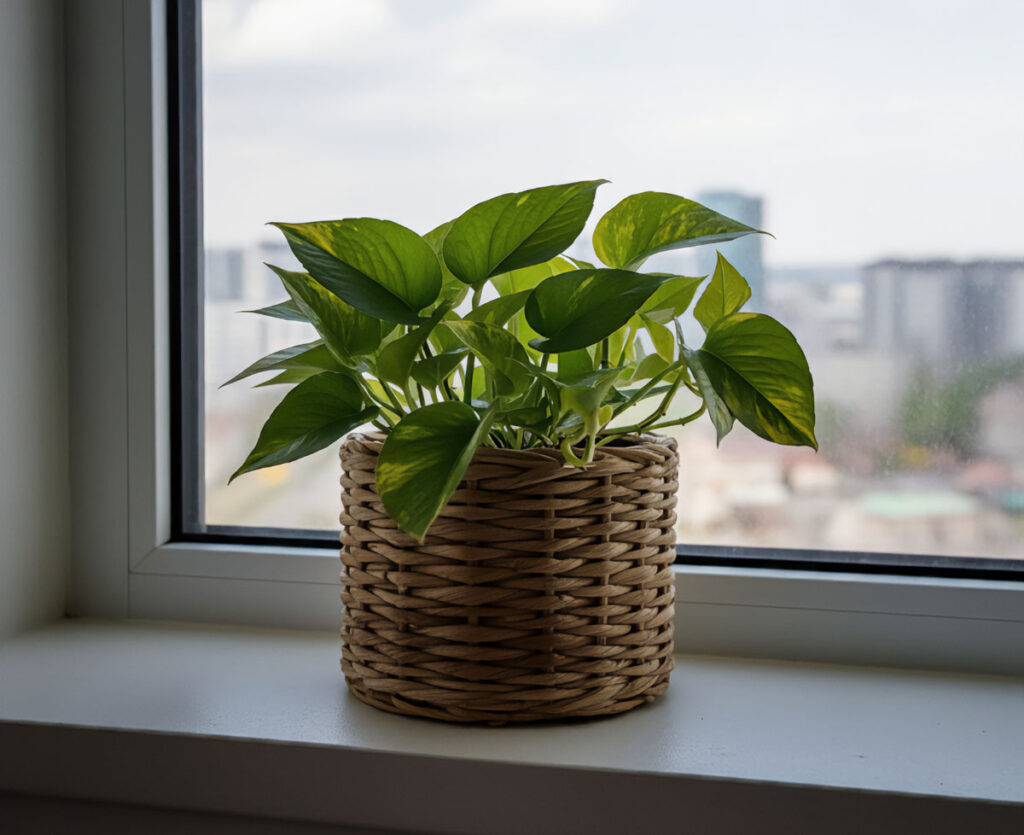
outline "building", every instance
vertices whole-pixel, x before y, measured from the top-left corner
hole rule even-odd
[[[918,364],[930,367],[960,367],[968,363],[1024,353],[1024,260],[980,260],[960,262],[949,260],[890,260],[870,264],[864,268],[864,338],[867,347],[890,353],[907,355]]]
[[[763,311],[765,302],[765,281],[762,249],[763,245],[763,235],[749,235],[737,240],[711,247],[703,247],[696,254],[698,275],[710,273],[714,268],[716,258],[715,251],[720,251],[747,280],[752,290],[751,298],[744,309],[752,311]],[[732,191],[723,190],[702,192],[695,198],[698,202],[726,216],[758,229],[763,229],[763,198]]]

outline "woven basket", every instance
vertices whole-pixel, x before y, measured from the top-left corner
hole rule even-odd
[[[341,448],[343,500],[341,546],[344,615],[342,667],[350,690],[361,700],[386,711],[445,720],[497,724],[621,713],[649,701],[666,690],[673,664],[674,532],[678,461],[675,440],[648,436],[601,448],[585,470],[567,466],[558,451],[479,449],[457,490],[431,527],[422,546],[388,518],[376,492],[374,473],[383,435],[351,435]]]

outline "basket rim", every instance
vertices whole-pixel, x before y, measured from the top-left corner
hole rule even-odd
[[[604,456],[619,457],[625,452],[647,449],[668,449],[674,453],[677,449],[677,439],[671,436],[643,433],[622,436],[614,441],[596,450],[593,462],[581,468],[576,467],[565,462],[564,456],[558,447],[541,446],[523,450],[479,446],[474,453],[474,459],[482,452],[491,460],[502,459],[512,462],[542,461],[549,462],[553,459],[557,459],[576,469],[586,469],[596,463]],[[388,435],[380,430],[369,432],[351,432],[341,439],[340,449],[341,453],[350,441],[360,442],[375,447],[382,447]],[[379,453],[379,448],[374,451]]]

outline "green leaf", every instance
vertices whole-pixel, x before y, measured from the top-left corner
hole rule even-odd
[[[657,192],[643,192],[623,199],[602,217],[595,228],[593,243],[596,254],[603,263],[613,268],[636,269],[650,256],[659,252],[705,244],[723,242],[761,231],[731,219],[693,201],[676,195]]]
[[[571,408],[582,416],[586,425],[592,422],[608,398],[613,385],[622,372],[623,368],[608,368],[594,371],[571,383],[566,384],[562,389],[562,400],[566,408]]]
[[[328,290],[363,313],[388,321],[412,325],[419,321],[418,312],[435,301],[441,288],[441,270],[436,256],[428,243],[414,232],[396,223],[369,218],[358,218],[295,224],[274,223],[283,233],[293,252],[308,273]]]
[[[302,382],[285,395],[263,426],[256,444],[244,463],[231,477],[230,481],[247,472],[294,461],[326,447],[353,429],[373,419],[379,411],[374,407],[367,407],[358,384],[348,374],[324,372]]]
[[[640,309],[639,313],[660,324],[665,324],[681,315],[689,307],[698,286],[704,281],[706,277],[673,276],[658,288]],[[640,324],[631,322],[637,329]]]
[[[509,396],[522,392],[529,382],[529,376],[522,365],[530,365],[529,358],[523,346],[507,331],[493,325],[467,320],[445,322],[444,327],[451,331],[460,342],[477,356],[488,371],[492,374],[495,386],[495,393],[501,396]]]
[[[526,290],[531,290],[544,279],[575,269],[573,259],[558,256],[542,263],[500,274],[492,277],[492,283],[495,288],[503,297]]]
[[[403,387],[408,386],[415,357],[425,343],[437,324],[448,311],[443,307],[437,309],[428,320],[408,333],[384,346],[380,351],[376,363],[376,372],[378,377]]]
[[[501,296],[509,296],[524,291],[531,290],[545,279],[574,269],[571,259],[558,256],[542,263],[498,275],[492,278],[492,284]],[[520,309],[508,323],[508,329],[524,344],[540,336],[528,324],[524,313]]]
[[[548,424],[551,418],[549,407],[537,405],[513,409],[497,415],[497,421],[516,427],[522,427],[533,430],[543,432],[548,428]]]
[[[243,312],[256,314],[289,321],[307,322],[308,320],[299,309],[294,300],[290,299],[289,300],[273,305],[258,309],[242,311]]]
[[[340,371],[343,369],[320,339],[278,350],[258,360],[220,386],[223,387],[260,372],[289,369],[304,369]]]
[[[384,337],[394,329],[394,323],[383,321],[362,313],[336,296],[306,274],[286,270],[267,264],[277,275],[305,319],[311,323],[321,336],[325,344],[338,361],[344,364],[350,364],[359,357],[371,354],[377,350]]]
[[[456,401],[446,401],[423,407],[403,417],[391,431],[380,453],[376,469],[376,485],[385,509],[401,528],[422,542],[429,527],[458,486],[481,440],[489,430],[494,414],[493,406],[481,418],[469,405]]]
[[[285,385],[296,384],[323,371],[316,369],[295,368],[285,370],[273,377],[260,383],[254,385],[253,388],[265,387],[275,385]]]
[[[454,275],[466,284],[476,284],[492,276],[544,262],[559,254],[576,239],[582,230],[591,211],[596,189],[607,180],[594,180],[531,189],[523,192],[504,194],[475,205],[454,221],[443,242],[443,260]]]
[[[530,341],[531,346],[542,352],[555,353],[574,350],[592,345],[622,327],[669,276],[646,275],[620,270],[598,269],[575,271],[548,278],[535,288],[525,307],[527,321],[544,339]]]
[[[717,445],[730,432],[734,424],[734,417],[725,402],[718,394],[704,365],[699,352],[684,349],[683,354],[684,361],[692,374],[695,382],[707,407],[707,412],[716,430]]]
[[[671,363],[667,361],[657,353],[645,356],[636,367],[630,379],[631,382],[640,380],[653,378],[668,369]]]
[[[565,259],[572,263],[573,266],[577,269],[596,269],[596,265],[590,262],[580,259],[574,258],[570,256],[564,256]]]
[[[576,379],[592,372],[595,368],[595,359],[591,350],[585,348],[577,350],[568,351],[557,354],[557,379],[562,380]]]
[[[436,389],[442,381],[448,378],[469,352],[465,347],[446,351],[436,355],[418,360],[413,365],[411,373],[416,382],[427,388]]]
[[[425,234],[423,238],[431,248],[437,257],[442,277],[441,289],[435,304],[439,306],[449,301],[449,308],[457,307],[469,292],[469,287],[454,276],[443,261],[442,250],[444,239],[455,220],[451,220],[442,224]]]
[[[523,308],[532,290],[524,290],[510,295],[500,296],[482,305],[466,314],[465,319],[502,327]]]
[[[670,330],[664,325],[650,319],[646,314],[640,314],[640,319],[650,336],[657,354],[667,361],[672,362],[675,358],[676,339]]]
[[[430,339],[430,345],[437,353],[458,349],[464,347],[462,344],[447,327],[437,327],[431,332]],[[442,326],[450,322],[461,321],[461,317],[452,311],[448,311],[441,321]]]
[[[696,353],[714,389],[741,423],[760,436],[779,444],[817,446],[814,431],[815,416],[812,379],[805,356],[790,331],[769,316],[752,313],[734,313],[716,322],[709,330],[704,345]]]
[[[746,280],[719,252],[715,269],[711,280],[694,309],[694,315],[706,333],[718,320],[738,311],[751,295],[751,290]]]

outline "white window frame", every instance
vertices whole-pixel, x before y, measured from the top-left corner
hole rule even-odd
[[[75,614],[119,618],[169,619],[313,629],[335,629],[340,621],[339,560],[325,549],[170,542],[170,410],[165,12],[163,0],[79,0],[68,5],[69,259],[71,330],[71,417],[73,521],[72,609]],[[1024,672],[1024,586],[1022,582],[702,566],[677,567],[677,643],[679,651],[1018,674]]]

